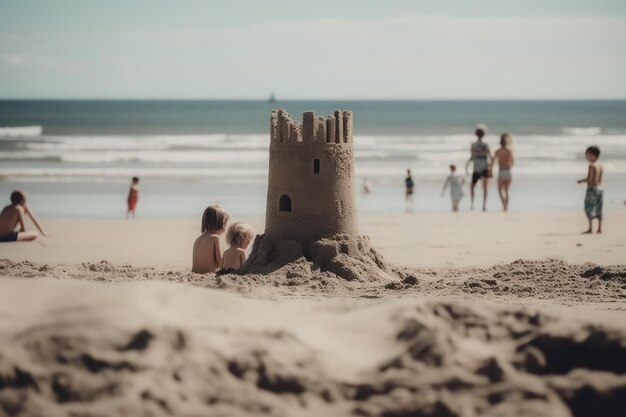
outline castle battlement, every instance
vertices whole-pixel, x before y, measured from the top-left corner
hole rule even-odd
[[[302,122],[294,120],[289,113],[282,109],[272,110],[271,117],[271,144],[291,144],[302,143],[333,144],[352,143],[353,137],[353,115],[351,111],[346,111],[336,110],[333,114],[326,117],[316,116],[314,111],[309,111],[304,113]]]

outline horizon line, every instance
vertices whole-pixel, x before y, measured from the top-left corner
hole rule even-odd
[[[275,101],[271,101],[266,98],[196,98],[174,97],[153,97],[149,98],[141,97],[0,97],[0,101],[226,101],[265,102],[269,103],[292,102],[306,102],[308,101],[317,102],[349,101],[360,102],[448,102],[452,101],[477,102],[538,101],[552,102],[557,101],[626,101],[626,97],[601,98],[597,97],[556,98],[291,98],[275,99]]]

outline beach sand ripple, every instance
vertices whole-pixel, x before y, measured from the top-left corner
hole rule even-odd
[[[268,276],[265,286],[285,289],[289,297],[253,298],[197,286],[215,286],[249,293],[262,285],[259,277],[190,275],[180,271],[159,271],[107,263],[54,266],[4,260],[1,264],[0,302],[0,415],[15,416],[390,416],[622,416],[626,408],[626,325],[624,320],[601,321],[579,314],[507,302],[477,301],[474,290],[497,292],[492,287],[533,280],[532,274],[519,273],[525,269],[571,281],[570,286],[597,281],[604,286],[623,286],[623,281],[584,277],[591,265],[569,265],[558,261],[522,262],[484,270],[448,270],[445,277],[428,270],[416,270],[399,282],[399,289],[352,287],[352,282],[323,275],[315,280],[329,282],[313,289],[306,278]],[[376,301],[330,296],[350,292],[384,297]],[[462,297],[417,297],[418,292],[438,294],[466,294]],[[558,302],[575,297],[575,292],[553,292]],[[438,286],[441,279],[455,283],[450,288]],[[304,262],[290,268],[308,273]],[[620,275],[624,268],[602,268]],[[405,297],[390,296],[396,291],[409,292]],[[288,285],[294,279],[303,281],[297,285]],[[515,296],[525,298],[526,290]],[[58,279],[70,275],[78,279]],[[622,312],[611,312],[622,319]]]

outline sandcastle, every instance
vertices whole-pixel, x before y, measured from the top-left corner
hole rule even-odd
[[[357,234],[356,207],[354,188],[354,167],[352,135],[352,111],[336,111],[334,115],[327,118],[316,117],[314,112],[304,112],[302,124],[292,119],[288,113],[283,110],[272,111],[268,187],[265,234],[270,238],[280,240],[314,240],[339,234]]]
[[[331,272],[346,279],[370,280],[390,270],[381,257],[370,245],[368,238],[358,233],[354,184],[353,133],[353,115],[351,111],[336,111],[328,117],[316,117],[314,111],[304,112],[302,124],[294,119],[284,110],[280,109],[271,112],[271,134],[269,152],[269,169],[265,234],[256,237],[249,260],[240,269],[240,273],[269,273],[303,257],[322,270]]]

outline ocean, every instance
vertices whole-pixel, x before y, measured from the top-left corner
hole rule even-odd
[[[512,133],[516,160],[511,196],[511,211],[581,210],[585,189],[575,181],[585,176],[587,164],[584,158],[585,147],[596,143],[601,149],[605,171],[605,207],[623,207],[626,199],[626,101],[280,101],[273,103],[261,101],[124,101],[70,100],[0,100],[0,197],[6,200],[13,189],[26,189],[33,210],[42,217],[115,218],[125,215],[125,201],[131,177],[139,175],[141,191],[137,217],[151,218],[199,216],[206,205],[220,202],[236,216],[260,216],[264,214],[267,177],[270,110],[283,107],[296,118],[309,109],[324,116],[339,108],[354,111],[355,151],[358,190],[366,178],[372,185],[372,194],[358,194],[358,208],[362,214],[404,213],[403,180],[407,167],[412,170],[417,186],[412,212],[450,210],[449,197],[439,195],[450,164],[455,163],[462,172],[467,159],[475,125],[483,122],[490,128],[486,141],[497,150],[500,132]],[[500,211],[500,203],[493,179],[490,184],[488,210]],[[469,210],[469,197],[467,192],[460,209]]]

